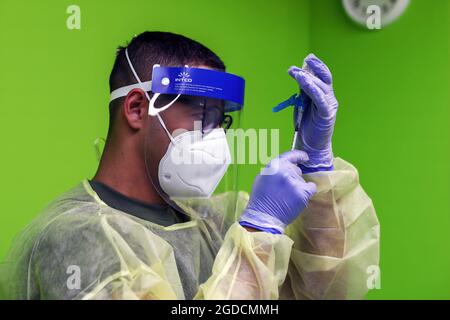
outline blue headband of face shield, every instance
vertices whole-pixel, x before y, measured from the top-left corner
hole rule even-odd
[[[169,107],[182,95],[198,96],[222,100],[225,102],[225,112],[237,111],[242,109],[244,100],[245,82],[243,78],[236,75],[224,72],[200,68],[180,67],[166,67],[158,65],[153,65],[152,80],[145,82],[141,82],[127,86],[119,88],[111,92],[110,101],[125,96],[134,88],[140,88],[146,92],[151,91],[155,94],[150,98],[149,115],[155,116]],[[158,108],[154,107],[157,97],[162,94],[177,95],[174,100],[162,107]],[[129,58],[126,51],[127,60]],[[138,79],[137,74],[134,75]]]

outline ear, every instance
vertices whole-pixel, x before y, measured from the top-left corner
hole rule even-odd
[[[126,97],[124,103],[124,115],[127,122],[129,126],[133,129],[137,130],[141,129],[144,125],[145,119],[147,116],[148,104],[148,100],[143,90],[138,88],[131,90]]]

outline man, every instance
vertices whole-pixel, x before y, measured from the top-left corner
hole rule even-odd
[[[292,67],[288,72],[302,87],[302,94],[292,101],[298,110],[301,102],[304,113],[298,130],[295,150],[283,154],[271,161],[255,180],[250,197],[242,192],[214,193],[231,162],[225,132],[232,122],[229,115],[242,107],[243,80],[225,72],[225,65],[213,52],[197,42],[180,35],[162,32],[144,32],[132,40],[126,48],[119,48],[110,79],[110,125],[104,152],[96,175],[55,200],[16,240],[4,266],[8,281],[4,284],[9,298],[34,299],[309,299],[362,298],[368,289],[367,268],[378,264],[379,227],[372,203],[360,186],[355,168],[332,155],[331,142],[337,108],[328,68],[313,54],[307,57],[303,68]],[[198,163],[178,161],[186,155],[212,158]],[[214,85],[196,85],[197,76]],[[207,87],[210,92],[185,94]],[[210,91],[222,85],[215,94]]]

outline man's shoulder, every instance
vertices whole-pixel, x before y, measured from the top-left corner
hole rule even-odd
[[[96,199],[96,195],[91,193],[92,192],[89,186],[88,187],[89,181],[85,180],[70,189],[57,197],[47,205],[41,214],[52,213],[58,214],[62,214],[66,212],[73,211],[73,209],[81,206],[86,209],[83,211],[96,210],[101,203]]]
[[[95,224],[84,223],[90,218],[94,218],[99,211],[100,205],[87,192],[82,182],[56,198],[47,205],[16,237],[13,241],[12,251],[17,247],[21,250],[27,248],[30,250],[43,246],[39,242],[51,242],[57,244],[62,236],[68,238],[75,236],[74,231],[82,229],[86,231],[90,230],[94,233],[93,227]]]
[[[0,275],[10,278],[1,280],[8,285],[8,292],[11,296],[24,298],[23,294],[27,286],[27,280],[30,275],[29,268],[32,264],[34,271],[37,266],[58,272],[58,266],[64,258],[63,252],[73,256],[77,247],[80,249],[95,248],[97,240],[85,244],[84,248],[82,243],[83,237],[78,236],[81,232],[88,239],[98,239],[98,230],[95,230],[95,223],[82,224],[88,216],[93,217],[98,210],[99,204],[92,200],[86,191],[82,182],[50,202],[14,239],[0,271]]]

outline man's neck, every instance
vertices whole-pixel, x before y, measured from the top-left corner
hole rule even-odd
[[[131,151],[132,146],[128,145],[123,148],[119,147],[115,148],[107,143],[96,174],[92,179],[98,181],[121,193],[128,197],[152,204],[165,204],[165,202],[158,193],[154,187],[147,172],[144,157],[134,156],[124,156],[136,154]]]

